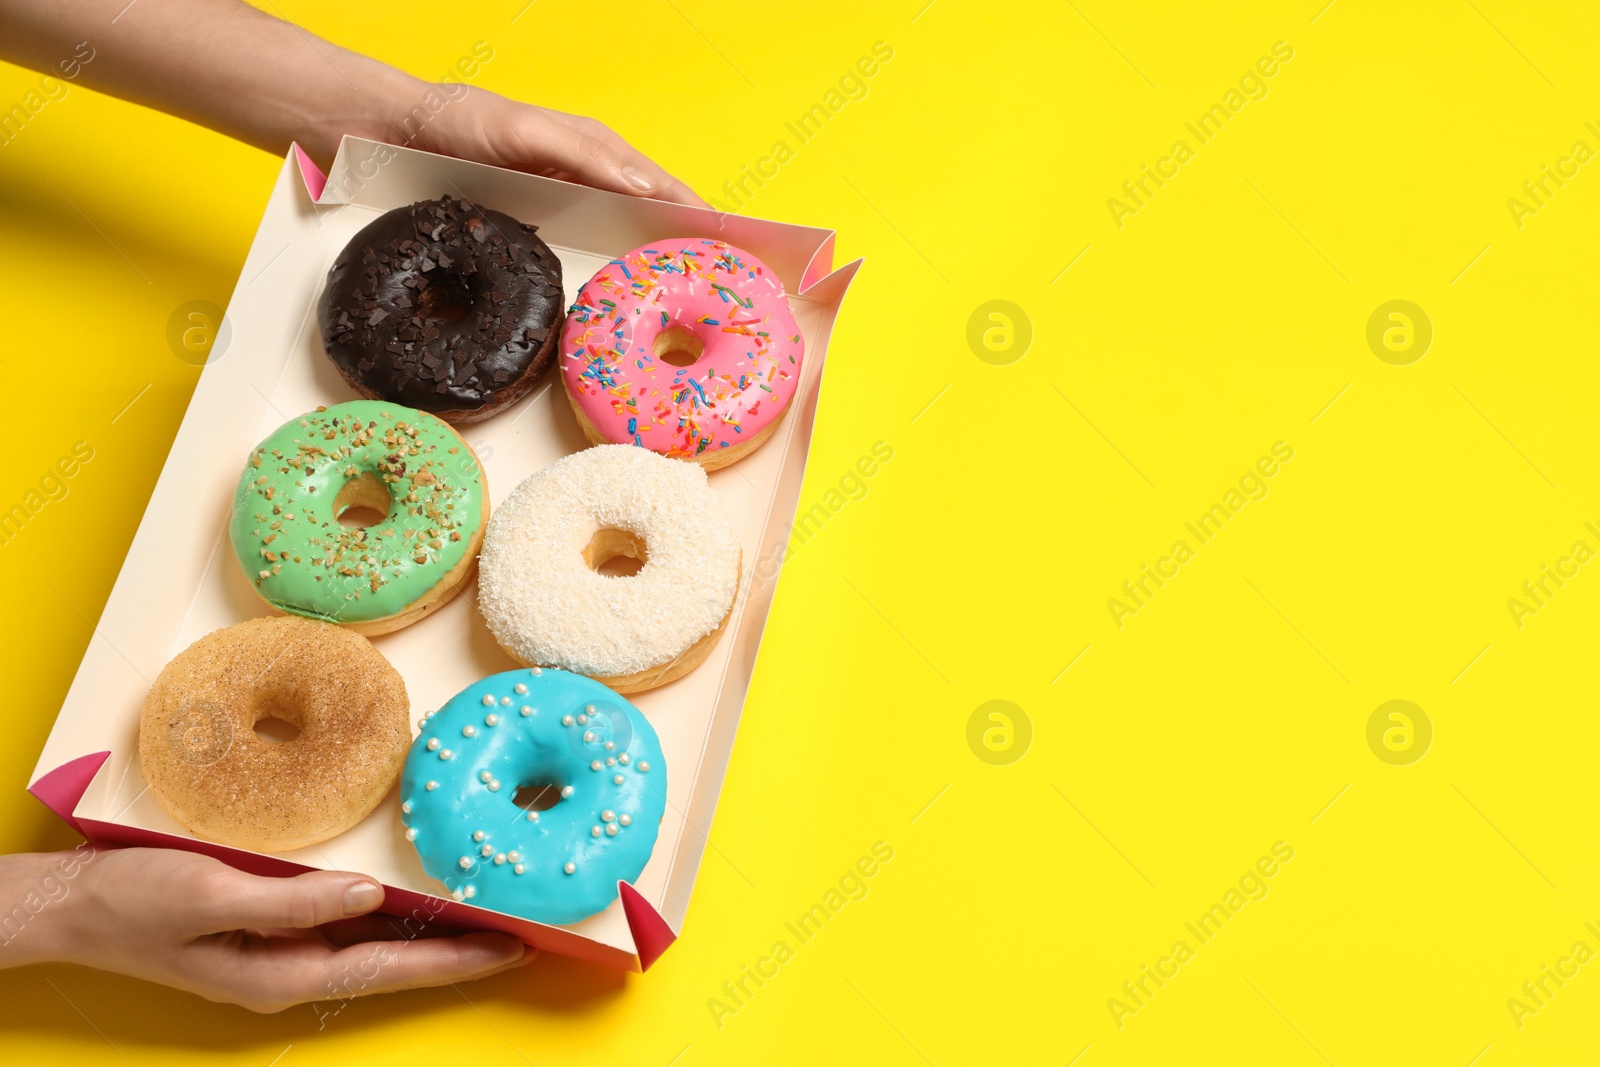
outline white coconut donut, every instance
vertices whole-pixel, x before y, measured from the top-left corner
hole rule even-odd
[[[524,480],[494,512],[485,532],[479,566],[479,605],[498,644],[525,666],[554,667],[586,675],[624,694],[663,685],[692,669],[711,651],[727,621],[739,586],[742,551],[703,469],[632,445],[604,444],[565,457]],[[626,577],[598,574],[597,567],[621,555],[643,562],[637,573]]]

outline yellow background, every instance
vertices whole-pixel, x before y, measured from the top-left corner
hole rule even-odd
[[[839,229],[838,261],[869,260],[837,324],[803,502],[818,502],[878,440],[895,455],[787,564],[683,938],[645,977],[554,959],[472,986],[356,1001],[320,1028],[310,1007],[263,1018],[122,978],[58,966],[0,973],[0,1038],[18,1062],[305,1064],[413,1060],[567,1063],[928,1062],[1545,1064],[1593,1059],[1600,963],[1589,963],[1519,1029],[1506,1004],[1581,939],[1600,951],[1600,865],[1594,845],[1594,637],[1600,624],[1600,566],[1588,565],[1518,629],[1505,602],[1600,524],[1592,261],[1600,215],[1600,163],[1589,163],[1519,229],[1506,203],[1600,121],[1594,13],[1493,0],[1403,4],[1318,0],[1209,13],[1192,4],[930,4],[495,3],[447,14],[437,5],[296,3],[268,8],[421,76],[438,77],[479,39],[496,50],[475,84],[604,120],[709,196],[786,139],[796,151],[745,210]],[[96,457],[0,554],[11,715],[0,759],[0,848],[61,848],[74,839],[21,791],[119,567],[197,376],[164,339],[169,314],[187,300],[227,301],[280,161],[192,126],[73,87],[0,151],[0,275],[11,400],[0,504],[9,508],[79,439]],[[1279,440],[1294,458],[1120,630],[1106,605]],[[707,1005],[880,840],[895,858],[720,1028]],[[1368,316],[1390,299],[1415,301],[1433,322],[1432,348],[1409,367],[1381,362],[1365,342]],[[1390,766],[1367,747],[1368,716],[1392,698],[1420,705],[1435,734],[1421,761]],[[995,367],[968,348],[968,317],[995,298],[1024,308],[1035,337],[1021,360]],[[995,767],[967,746],[968,717],[995,698],[1023,708],[1034,737],[1021,760]],[[1295,54],[1208,145],[1184,130],[1280,40]],[[1184,930],[1280,840],[1295,854],[1208,945]],[[895,54],[807,145],[785,133],[878,40]],[[1119,230],[1106,203],[1182,137],[1196,155]],[[1106,1003],[1182,938],[1196,955],[1120,1029]],[[21,100],[38,75],[1,68],[0,106]]]

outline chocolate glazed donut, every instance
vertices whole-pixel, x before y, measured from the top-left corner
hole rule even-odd
[[[363,228],[341,252],[330,271],[318,310],[321,337],[329,358],[352,388],[366,398],[390,401],[432,413],[454,424],[485,419],[525,395],[551,361],[564,312],[560,262],[531,226],[463,199],[445,197],[388,211]]]

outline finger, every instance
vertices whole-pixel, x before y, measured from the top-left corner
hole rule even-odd
[[[601,132],[605,128],[593,123],[569,124],[550,114],[535,112],[524,118],[524,166],[568,172],[585,184],[629,195],[656,198],[693,206],[708,206],[683,184],[618,138],[614,141]]]
[[[685,183],[675,177],[635,148],[619,134],[601,122],[584,116],[576,116],[561,112],[549,111],[550,116],[569,127],[599,138],[610,146],[625,161],[623,165],[632,167],[656,188],[644,194],[652,198],[699,207],[710,207],[708,203],[701,198]]]
[[[329,954],[317,969],[292,966],[274,970],[273,976],[295,1001],[360,996],[442,985],[486,977],[531,962],[538,951],[507,934],[482,932],[447,938],[370,942],[350,946]]]
[[[333,922],[318,929],[326,943],[338,948],[369,942],[395,940],[406,941],[425,938],[458,936],[470,931],[430,920],[425,922],[406,917],[383,915],[369,915]]]
[[[710,208],[710,204],[693,191],[689,186],[640,154],[635,153],[640,163],[657,183],[657,191],[647,194],[652,198],[693,207]]]
[[[291,877],[259,877],[219,864],[218,868],[196,879],[193,897],[193,930],[203,934],[253,927],[304,929],[371,912],[381,905],[385,896],[381,885],[367,876],[348,872],[318,871]]]
[[[177,983],[210,999],[239,1004],[257,1012],[269,1013],[312,1001],[344,1001],[351,997],[479,979],[533,961],[538,951],[505,934],[476,933],[459,937],[403,942],[369,942],[334,951],[324,945],[303,940],[248,935],[240,942],[230,937],[197,941],[184,982]]]

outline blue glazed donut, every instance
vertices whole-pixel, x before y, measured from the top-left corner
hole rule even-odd
[[[653,851],[666,801],[666,767],[656,733],[641,712],[612,690],[588,678],[561,670],[532,668],[491,675],[460,692],[436,712],[426,716],[407,757],[401,781],[402,821],[428,875],[444,883],[455,899],[543,923],[571,924],[605,909],[618,897],[617,881],[635,881]],[[560,800],[546,811],[525,810],[512,800],[522,787],[556,786]]]

